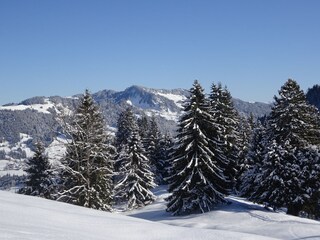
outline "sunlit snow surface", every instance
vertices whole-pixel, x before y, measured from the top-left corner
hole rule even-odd
[[[133,239],[141,240],[164,239],[192,239],[205,240],[209,239],[222,240],[238,240],[297,239],[320,239],[320,223],[315,221],[287,216],[281,213],[274,213],[265,211],[260,207],[247,202],[236,199],[231,199],[232,205],[223,206],[214,211],[204,214],[195,214],[187,216],[173,217],[164,211],[164,206],[163,198],[166,194],[163,188],[157,191],[158,200],[150,206],[126,214],[132,217],[117,213],[110,213],[88,209],[58,202],[0,191],[0,240],[99,240],[110,239],[114,240]]]
[[[184,95],[181,95],[169,93],[165,93],[157,92],[158,95],[168,98],[170,100],[174,101],[177,106],[181,108],[183,108],[182,105],[186,98]]]
[[[49,99],[45,99],[45,103],[44,104],[40,104],[24,105],[23,104],[7,106],[0,106],[0,110],[4,110],[19,111],[29,109],[48,114],[50,114],[50,112],[48,110],[51,108],[55,108],[55,106],[51,101],[50,103]]]
[[[0,106],[0,110],[20,111],[27,110],[27,109],[36,111],[41,113],[50,114],[51,114],[50,110],[53,111],[54,111],[59,114],[62,113],[66,114],[66,115],[70,114],[71,110],[66,107],[61,104],[62,103],[57,104],[52,102],[47,98],[46,97],[43,104],[23,104],[4,106]],[[66,98],[70,98],[72,97],[68,97]]]

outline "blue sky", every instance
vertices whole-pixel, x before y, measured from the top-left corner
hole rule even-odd
[[[228,87],[233,96],[248,101],[258,101],[269,102],[288,78],[296,79],[304,90],[320,82],[320,1],[316,0],[240,0],[87,0],[27,0],[0,0],[0,104],[20,101],[29,97],[41,95],[48,96],[55,95],[68,96],[83,92],[86,87],[93,92],[104,89],[122,90],[134,84],[155,88],[190,88],[194,80],[198,79],[207,92],[212,82],[221,82]]]

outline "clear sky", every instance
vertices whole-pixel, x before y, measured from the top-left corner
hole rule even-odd
[[[142,0],[0,0],[0,104],[21,101],[29,97],[58,95],[65,96],[82,93],[86,87],[93,92],[104,89],[122,90],[134,84],[154,88],[190,88],[194,80],[198,79],[208,93],[212,82],[220,82],[227,86],[233,96],[248,101],[256,101],[271,102],[273,97],[288,78],[296,79],[304,90],[320,82],[320,0]]]

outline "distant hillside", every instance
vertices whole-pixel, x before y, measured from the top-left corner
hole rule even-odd
[[[21,174],[21,160],[28,158],[32,152],[32,142],[40,140],[45,142],[46,146],[57,148],[57,144],[54,140],[59,134],[61,130],[57,120],[59,116],[67,114],[74,110],[78,103],[81,93],[70,97],[62,97],[58,96],[46,97],[35,97],[27,99],[18,104],[8,104],[0,107],[0,178],[1,176],[1,169],[12,170],[18,170],[18,174]],[[92,94],[95,100],[99,104],[108,126],[111,131],[115,131],[116,124],[119,114],[129,106],[133,108],[134,113],[138,116],[145,115],[150,116],[154,115],[162,132],[168,132],[174,135],[177,126],[177,122],[182,112],[182,105],[189,92],[183,89],[163,90],[165,89],[154,89],[137,86],[132,86],[122,91],[103,90]],[[261,103],[249,103],[238,99],[234,99],[235,108],[243,115],[249,115],[251,112],[255,117],[259,117],[269,113],[271,108],[269,104]]]
[[[153,89],[136,86],[132,86],[122,91],[118,92],[110,90],[103,90],[93,94],[94,100],[99,104],[109,126],[116,127],[116,121],[120,112],[130,105],[138,116],[144,114],[148,116],[155,115],[162,130],[172,132],[176,126],[176,122],[181,114],[182,104],[188,94],[188,90],[178,89],[171,90],[157,89]],[[59,115],[74,110],[77,104],[80,94],[68,98],[56,96],[50,97],[35,97],[25,100],[18,104],[13,104],[5,105],[0,107],[0,139],[14,143],[19,141],[20,132],[26,134],[34,138],[39,138],[49,143],[59,130],[56,119]],[[252,114],[257,117],[270,113],[270,105],[263,103],[249,103],[238,99],[234,99],[235,108],[242,114],[247,115]]]

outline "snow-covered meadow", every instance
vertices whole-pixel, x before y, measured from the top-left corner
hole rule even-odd
[[[135,239],[139,240],[164,239],[190,239],[205,240],[209,239],[222,240],[256,240],[279,239],[291,240],[306,239],[311,240],[320,239],[320,222],[289,216],[282,213],[276,213],[266,210],[262,207],[236,198],[228,198],[233,203],[229,205],[221,206],[209,213],[184,216],[173,216],[165,212],[165,206],[164,197],[168,195],[164,187],[156,189],[157,200],[153,204],[141,209],[128,212],[117,211],[113,213],[98,211],[76,206],[44,199],[0,191],[0,240],[70,240]]]

